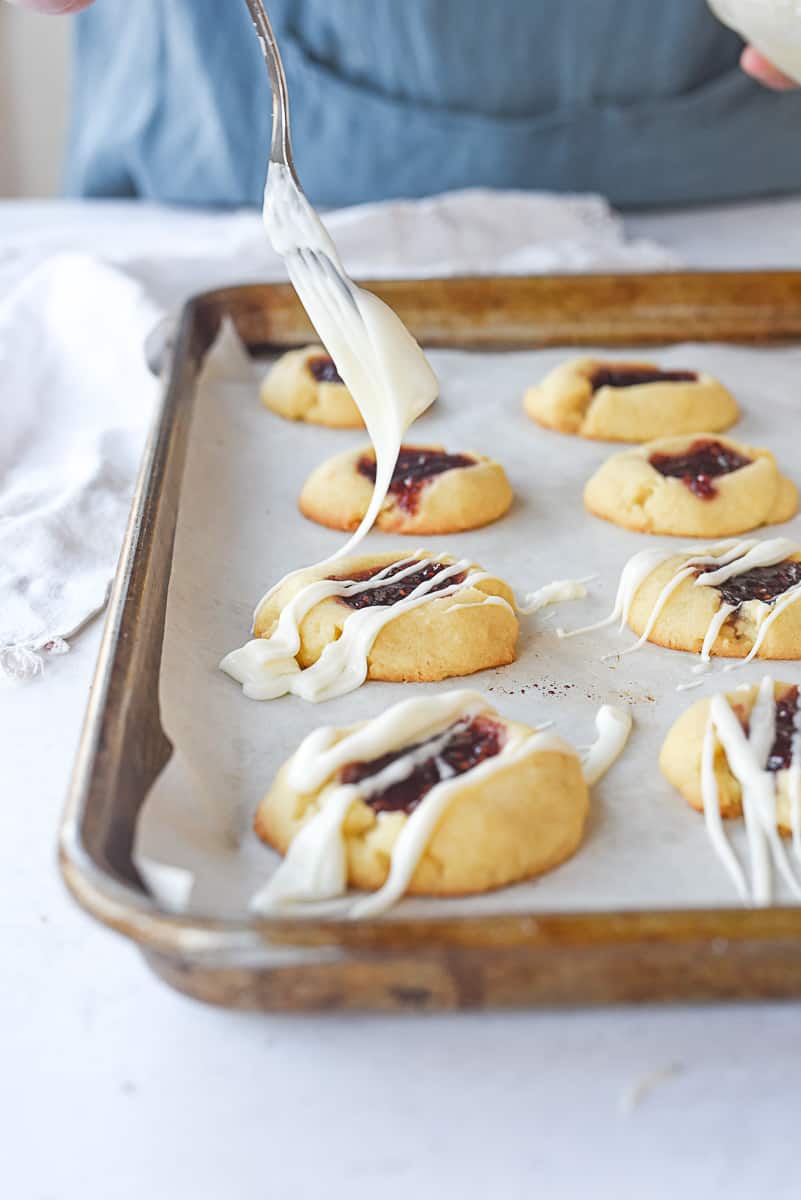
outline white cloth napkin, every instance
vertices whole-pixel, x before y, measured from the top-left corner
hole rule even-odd
[[[83,206],[56,205],[46,234],[18,223],[0,238],[0,283],[8,291],[0,306],[0,376],[3,382],[4,415],[0,446],[0,677],[26,680],[41,672],[47,655],[67,651],[69,638],[104,606],[119,550],[145,433],[159,390],[144,361],[143,342],[157,321],[191,292],[225,283],[284,277],[282,265],[270,248],[256,213],[207,214],[146,207],[92,204]],[[670,252],[650,242],[627,242],[621,221],[600,197],[472,190],[424,200],[360,206],[330,214],[325,218],[348,268],[357,276],[666,270],[678,264]]]
[[[139,285],[113,269],[81,255],[59,255],[35,270],[0,304],[0,370],[4,399],[3,434],[0,443],[0,675],[27,679],[41,671],[45,654],[66,651],[68,638],[104,606],[122,537],[145,430],[156,399],[157,383],[145,366],[141,342],[160,314]]]
[[[583,272],[663,270],[682,266],[673,253],[650,240],[627,240],[622,218],[599,196],[470,189],[421,200],[362,205],[323,214],[349,272],[358,277],[420,276],[433,274]],[[23,278],[31,269],[56,253],[77,250],[119,267],[142,282],[151,296],[166,308],[174,307],[195,291],[225,284],[285,278],[283,267],[267,241],[258,212],[217,213],[118,201],[94,201],[0,206],[0,290]]]

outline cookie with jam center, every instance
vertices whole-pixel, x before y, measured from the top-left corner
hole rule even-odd
[[[524,395],[524,409],[531,419],[547,428],[592,439],[637,443],[674,435],[726,430],[738,420],[739,408],[734,398],[721,382],[709,374],[689,369],[661,368],[652,362],[609,360],[583,357],[571,360],[556,367],[538,384],[529,388]]]
[[[271,366],[262,383],[260,392],[262,403],[269,409],[288,419],[339,428],[356,428],[364,426],[364,421],[349,391],[340,378],[332,359],[321,345],[310,345],[303,348],[286,352]]]
[[[285,608],[303,592],[307,598],[317,594],[306,590],[319,583],[324,594],[309,606],[302,602],[303,613],[298,626],[299,645],[295,658],[302,670],[317,662],[328,646],[340,641],[347,625],[351,637],[355,628],[347,623],[354,617],[366,626],[371,614],[384,609],[387,619],[366,646],[367,678],[394,681],[434,681],[508,664],[515,660],[518,629],[513,593],[508,584],[468,560],[458,560],[459,570],[451,570],[458,561],[451,555],[434,555],[423,550],[409,556],[393,553],[353,556],[293,573],[264,598],[255,615],[254,637],[270,638]]]
[[[560,739],[546,737],[538,743],[533,729],[505,719],[486,703],[445,725],[412,737],[379,754],[340,765],[310,792],[301,792],[292,782],[294,756],[281,767],[271,788],[259,806],[253,824],[258,837],[284,855],[293,841],[343,784],[359,784],[363,792],[351,801],[342,825],[348,885],[373,892],[385,885],[398,839],[408,822],[442,781],[456,785],[420,854],[405,890],[407,894],[461,895],[499,888],[552,869],[574,854],[581,844],[589,806],[588,790],[576,752]],[[336,748],[344,739],[375,724],[375,720],[328,731],[327,748]],[[532,743],[522,754],[509,754],[510,747]]]
[[[627,624],[640,637],[650,624],[648,641],[672,649],[697,653],[701,652],[710,627],[724,615],[721,610],[725,604],[729,611],[708,651],[713,657],[743,658],[749,655],[762,631],[756,658],[794,660],[801,659],[801,551],[800,547],[778,563],[753,568],[714,585],[699,582],[703,573],[716,571],[721,564],[712,558],[693,567],[672,592],[653,623],[651,618],[661,595],[692,555],[691,549],[661,562],[645,579],[636,591],[629,610]],[[771,622],[762,630],[768,618]]]
[[[710,700],[706,698],[690,706],[676,721],[667,735],[660,754],[659,763],[662,773],[692,807],[702,813],[704,808],[701,767],[703,748],[710,712]],[[789,836],[791,831],[791,806],[792,798],[789,769],[793,758],[793,743],[801,718],[799,714],[799,690],[796,684],[775,681],[773,685],[775,705],[773,741],[767,759],[766,770],[774,776],[777,826],[782,835]],[[741,784],[731,771],[724,748],[716,737],[714,757],[714,770],[721,814],[725,818],[738,818],[743,815]],[[759,684],[726,693],[726,699],[746,734],[759,690]]]
[[[584,489],[584,505],[595,515],[637,532],[706,538],[733,536],[764,525],[788,521],[798,509],[798,494],[795,485],[781,473],[773,454],[768,450],[750,447],[713,433],[662,439],[611,456],[591,478]]]
[[[389,532],[413,535],[447,534],[480,527],[499,519],[511,506],[513,495],[505,471],[499,463],[476,452],[450,453],[441,445],[403,445],[401,449],[387,497],[376,521],[376,528]],[[363,447],[333,457],[320,465],[307,479],[299,499],[300,511],[311,520],[334,529],[349,531],[356,528],[367,510],[372,495],[376,471],[374,449]]]

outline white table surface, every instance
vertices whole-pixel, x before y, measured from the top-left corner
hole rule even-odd
[[[258,1016],[223,1012],[186,1000],[155,980],[132,947],[83,915],[68,897],[55,869],[55,833],[99,644],[100,622],[93,623],[36,683],[0,690],[0,794],[3,802],[0,1003],[0,1178],[8,1200],[139,1200],[141,1196],[217,1200],[222,1196],[427,1198],[609,1197],[615,1200],[767,1194],[775,1199],[798,1196],[796,1144],[799,1099],[798,1007],[794,1004],[534,1013],[381,1016]],[[662,241],[697,267],[801,266],[801,199],[722,209],[633,217],[630,231]],[[0,227],[36,236],[53,227],[54,208],[8,204],[0,209]],[[87,227],[82,209],[58,206],[59,242]],[[122,205],[108,218],[111,229],[139,230],[147,218]]]

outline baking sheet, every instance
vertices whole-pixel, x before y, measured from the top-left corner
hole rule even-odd
[[[759,679],[768,669],[777,678],[801,683],[799,664],[753,664],[723,676],[718,668],[694,691],[678,693],[675,686],[688,682],[694,657],[648,645],[633,655],[603,664],[600,655],[629,644],[634,635],[609,629],[561,642],[553,627],[586,625],[610,612],[621,566],[632,553],[657,543],[681,548],[688,540],[653,538],[620,529],[586,514],[581,501],[583,483],[607,455],[622,447],[560,435],[535,426],[521,411],[523,389],[577,349],[492,353],[433,351],[429,356],[441,381],[441,397],[407,436],[411,443],[443,442],[452,451],[479,449],[503,462],[516,494],[512,512],[491,527],[444,538],[414,539],[371,532],[363,550],[411,552],[417,545],[470,558],[507,579],[520,595],[554,579],[598,574],[587,598],[522,619],[518,661],[510,666],[439,684],[411,685],[370,682],[357,691],[317,706],[292,696],[266,702],[250,701],[217,666],[222,655],[247,639],[254,606],[267,587],[288,571],[324,558],[346,537],[305,520],[296,510],[297,495],[307,475],[325,457],[365,442],[365,434],[292,423],[262,409],[257,388],[268,363],[250,360],[227,328],[206,360],[195,404],[169,590],[160,691],[163,725],[176,750],[141,810],[135,855],[156,898],[166,909],[236,919],[280,860],[250,832],[252,816],[276,769],[307,733],[321,724],[343,725],[369,717],[421,687],[429,692],[476,686],[505,716],[534,725],[552,721],[557,732],[579,747],[593,741],[596,708],[604,702],[630,708],[635,724],[628,750],[594,791],[584,845],[572,860],[542,878],[475,898],[404,900],[386,916],[739,906],[734,888],[707,841],[704,822],[660,776],[656,759],[664,736],[678,713],[701,696]],[[631,350],[631,356],[711,372],[732,388],[744,412],[731,434],[741,441],[772,448],[785,472],[796,479],[801,418],[801,347],[765,348],[701,344]],[[801,537],[801,522],[796,520],[753,535]],[[744,858],[742,822],[728,822],[727,830]],[[777,902],[792,902],[778,882],[774,883]]]

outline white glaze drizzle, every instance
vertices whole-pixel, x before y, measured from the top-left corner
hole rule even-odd
[[[437,380],[422,350],[395,313],[374,295],[355,285],[346,274],[332,239],[304,195],[297,188],[287,168],[271,162],[264,193],[263,223],[274,248],[284,259],[290,279],[312,323],[362,415],[376,455],[376,478],[371,502],[356,532],[331,558],[341,557],[353,549],[373,525],[387,494],[403,436],[415,419],[431,405],[437,395]],[[318,264],[328,259],[348,283],[345,289],[333,271],[320,270],[310,259],[316,254]]]
[[[770,904],[772,895],[771,864],[775,867],[796,899],[801,899],[801,886],[791,868],[777,826],[776,799],[779,773],[766,771],[766,764],[775,735],[775,698],[773,680],[766,676],[761,682],[750,717],[748,737],[724,695],[714,695],[710,702],[709,718],[703,744],[701,781],[703,806],[707,831],[713,847],[744,901],[759,906]],[[751,875],[750,887],[723,828],[714,763],[716,738],[721,743],[731,772],[740,784]]]
[[[670,551],[647,549],[636,554],[627,561],[621,573],[613,609],[609,616],[591,624],[572,630],[556,629],[557,635],[561,638],[570,638],[601,629],[620,621],[620,632],[625,628],[625,624],[636,592],[649,575],[673,555]]]
[[[452,597],[491,576],[473,567],[467,558],[443,564],[430,578],[419,582],[409,595],[389,605],[368,606],[350,611],[344,619],[341,637],[326,646],[316,662],[302,671],[294,658],[300,648],[300,626],[307,613],[322,600],[333,597],[347,597],[378,588],[389,582],[399,582],[439,559],[418,551],[413,555],[389,564],[368,580],[356,581],[322,579],[306,584],[282,609],[276,626],[271,636],[252,639],[241,648],[228,654],[219,666],[242,685],[244,694],[252,699],[271,699],[291,692],[309,701],[318,702],[336,697],[359,687],[367,677],[369,652],[382,628],[401,614],[434,600]],[[499,604],[511,608],[502,596],[488,596],[472,605]],[[447,583],[449,579],[462,574],[466,577],[461,582]]]
[[[683,581],[695,574],[693,586],[717,586],[734,577],[760,567],[777,565],[799,552],[798,545],[785,537],[764,540],[748,539],[740,541],[732,539],[682,551],[690,556],[680,563],[655,600],[641,636],[624,650],[604,655],[603,660],[622,657],[639,649],[645,644],[670,597]],[[599,622],[573,630],[557,629],[558,637],[567,638],[594,631],[618,622],[621,633],[625,628],[635,596],[646,579],[663,563],[676,556],[673,550],[648,549],[632,556],[623,567],[614,606],[610,615]],[[713,647],[728,617],[747,603],[759,605],[758,631],[749,655],[723,668],[728,672],[742,667],[756,656],[771,625],[786,608],[801,598],[801,583],[789,588],[768,605],[758,601],[746,601],[739,605],[729,605],[721,601],[707,628],[695,673],[708,669]],[[697,567],[713,567],[696,575]],[[696,685],[683,684],[680,691]]]
[[[748,654],[742,661],[727,665],[723,670],[730,671],[745,665],[753,660],[758,653],[771,626],[782,612],[791,605],[801,599],[801,583],[788,589],[783,593],[769,606],[762,604],[760,614],[757,636],[751,649]],[[751,601],[747,603],[761,603],[757,601]]]
[[[745,734],[730,707],[725,701],[726,720],[731,724],[727,732],[729,740],[724,745],[728,761],[731,751],[735,761],[734,769],[740,781],[744,820],[751,862],[751,883],[754,903],[761,907],[769,903],[771,892],[770,860],[767,841],[761,819],[761,809],[765,806],[773,808],[772,827],[775,834],[775,803],[773,781],[765,774],[765,766],[774,735],[775,723],[775,709],[772,682],[767,676],[760,685],[756,701],[751,713],[749,733]]]
[[[737,606],[726,603],[722,603],[718,611],[713,615],[705,635],[700,655],[700,663],[693,669],[698,670],[699,666],[703,669],[710,663],[711,653],[723,626],[730,615],[737,610]]]
[[[626,744],[632,728],[632,716],[627,712],[610,705],[603,705],[596,715],[595,721],[597,733],[596,739],[583,758],[582,769],[588,785],[592,786],[605,774],[622,752]]]
[[[311,904],[319,912],[319,903],[342,897],[348,882],[343,824],[352,803],[407,777],[419,763],[436,754],[452,735],[454,723],[468,722],[481,713],[495,716],[480,692],[461,690],[434,697],[413,698],[402,702],[338,741],[332,727],[316,730],[301,743],[288,768],[287,783],[302,795],[317,791],[348,762],[369,761],[425,738],[424,744],[401,756],[379,773],[354,784],[339,784],[322,797],[322,804],[294,838],[281,864],[268,882],[251,900],[251,910],[263,914]],[[559,737],[540,728],[528,735],[507,728],[505,740],[498,754],[484,760],[468,772],[438,782],[406,818],[393,845],[388,879],[377,891],[349,902],[344,912],[353,919],[379,915],[403,895],[441,817],[467,774],[472,785],[536,751],[553,749],[576,756],[576,751]],[[584,770],[589,784],[596,781],[622,751],[631,726],[630,716],[605,705],[596,718],[598,739],[589,752]]]
[[[671,580],[666,583],[659,593],[642,633],[636,642],[623,650],[602,656],[602,662],[614,657],[623,657],[641,648],[647,641],[658,618],[671,596],[685,579],[693,575],[694,570],[693,566],[686,566],[676,573]]]
[[[693,675],[703,675],[711,668],[711,653],[719,635],[729,616],[737,610],[737,606],[721,603],[720,608],[713,616],[707,628],[698,662],[692,668]],[[701,685],[702,679],[698,679],[677,685],[677,691],[683,691],[692,689]]]
[[[585,584],[592,581],[597,576],[588,576],[580,579],[556,580],[544,585],[530,593],[525,594],[523,601],[517,603],[517,610],[522,615],[529,615],[537,612],[546,607],[586,597],[587,591]]]
[[[437,379],[420,347],[396,315],[383,302],[348,279],[331,238],[285,166],[271,162],[265,186],[263,220],[273,246],[284,259],[295,290],[362,415],[375,452],[376,477],[369,507],[354,534],[320,565],[337,560],[356,547],[370,529],[386,498],[403,437],[413,421],[431,405],[437,395]],[[366,634],[366,622],[359,623],[335,653],[322,656],[313,675],[301,672],[294,658],[298,648],[286,650],[294,641],[299,609],[333,593],[318,584],[316,594],[312,584],[289,604],[289,612],[272,639],[255,639],[224,657],[220,667],[243,684],[245,695],[268,700],[293,691],[310,699],[341,694],[362,683],[366,669],[359,634]],[[279,586],[298,574],[297,570],[282,578],[260,601],[257,612]],[[337,670],[342,674],[339,687],[331,679]]]
[[[748,903],[749,891],[745,875],[725,832],[720,808],[718,787],[714,769],[714,759],[716,747],[716,735],[714,723],[710,719],[705,732],[702,751],[701,776],[703,808],[707,834],[714,850],[732,880],[742,900]]]
[[[459,689],[433,696],[415,696],[399,702],[344,737],[336,741],[336,727],[322,727],[306,737],[294,754],[288,769],[288,783],[292,789],[302,794],[313,793],[347,763],[357,761],[371,761],[421,738],[431,736],[448,727],[460,716],[474,715],[488,708],[487,700],[477,691],[472,689]]]
[[[791,831],[793,852],[797,860],[801,863],[801,732],[798,728],[798,712],[796,718],[796,732],[793,740],[791,760],[788,770],[788,796],[790,808]]]

